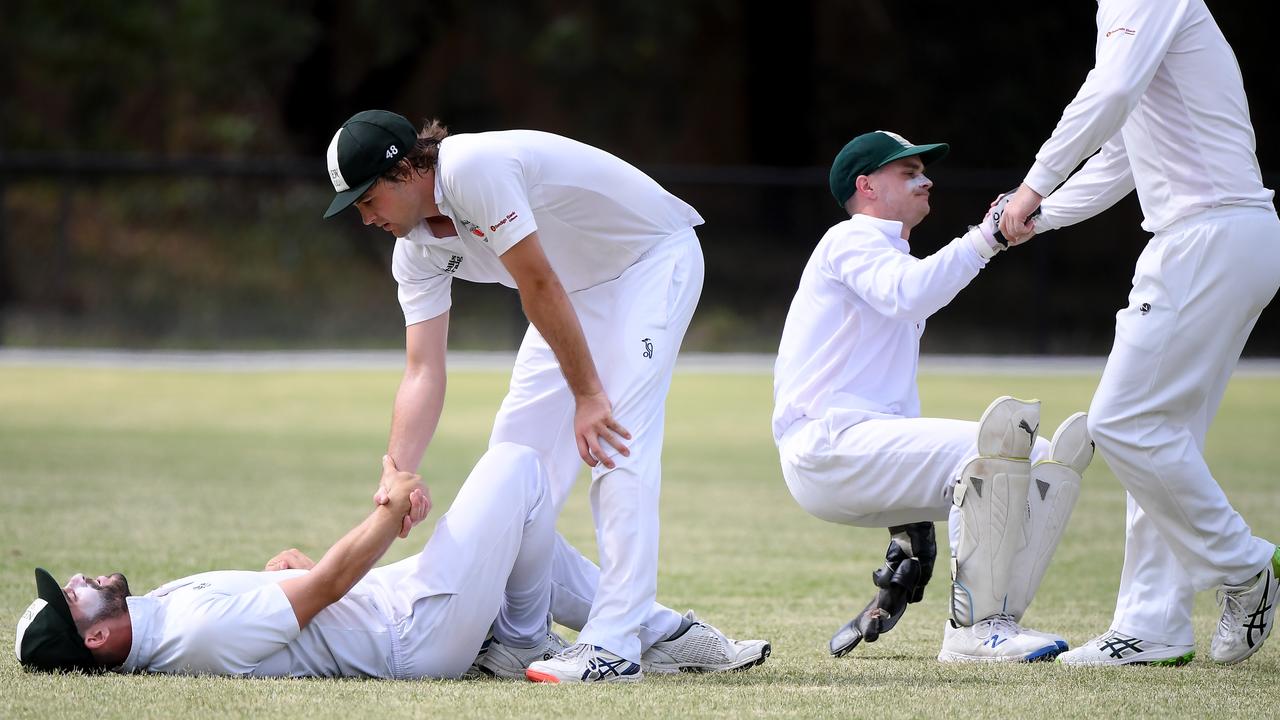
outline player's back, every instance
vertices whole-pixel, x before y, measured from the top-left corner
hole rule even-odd
[[[449,213],[499,255],[535,229],[547,256],[568,291],[580,290],[617,277],[646,251],[704,221],[695,210],[638,169],[604,150],[561,136],[533,130],[509,130],[449,136],[442,144],[437,178]]]

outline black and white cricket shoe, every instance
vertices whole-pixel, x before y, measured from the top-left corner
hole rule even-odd
[[[1280,587],[1280,548],[1277,548],[1270,564],[1250,581],[1240,586],[1223,586],[1218,592],[1218,602],[1221,609],[1220,619],[1211,642],[1210,656],[1215,662],[1230,664],[1241,662],[1259,650],[1272,631]]]
[[[1182,666],[1192,661],[1195,655],[1194,645],[1171,645],[1138,638],[1111,630],[1086,642],[1077,648],[1058,655],[1057,661],[1065,665],[1088,666],[1151,665],[1164,666]]]

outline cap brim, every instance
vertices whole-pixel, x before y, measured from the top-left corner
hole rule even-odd
[[[920,156],[923,163],[927,166],[944,158],[949,153],[949,143],[935,143],[933,144],[915,145],[891,156],[884,161],[881,167],[891,162],[909,157]]]
[[[57,613],[67,623],[74,627],[74,620],[60,584],[54,579],[50,573],[42,568],[35,568],[35,574],[38,597],[46,601]]]
[[[79,671],[91,673],[102,671],[86,646],[76,627],[61,587],[49,573],[38,567],[35,571],[38,598],[46,603],[45,608],[33,619],[18,643],[21,663],[26,667],[46,671]]]
[[[337,214],[357,201],[379,178],[375,177],[345,191],[338,192],[323,217],[327,219]]]

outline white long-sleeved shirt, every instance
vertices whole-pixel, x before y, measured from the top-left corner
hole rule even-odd
[[[1179,219],[1210,208],[1233,205],[1272,208],[1273,192],[1263,187],[1241,74],[1232,50],[1202,0],[1098,0],[1096,63],[1048,141],[1042,146],[1024,183],[1046,197],[1036,229],[1043,231],[1072,224],[1102,212],[1136,187],[1144,215],[1143,229],[1155,233]],[[1055,193],[1055,189],[1083,159],[1102,149]]]
[[[785,323],[774,371],[774,409],[772,426],[775,442],[800,418],[821,418],[831,407],[851,412],[848,421],[880,416],[919,417],[920,405],[916,381],[920,339],[928,317],[945,306],[987,265],[969,237],[959,237],[923,260],[909,255],[909,243],[901,237],[902,223],[856,214],[850,219],[833,226],[818,243],[804,270]]]

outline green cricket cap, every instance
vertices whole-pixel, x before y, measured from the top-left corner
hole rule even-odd
[[[367,110],[353,115],[336,132],[327,150],[327,162],[330,179],[337,194],[323,217],[329,218],[356,202],[377,180],[382,174],[393,166],[413,147],[417,140],[417,130],[404,116],[384,110]]]
[[[857,136],[843,147],[836,156],[832,165],[829,178],[830,189],[838,204],[843,207],[856,190],[856,178],[861,175],[867,175],[896,160],[919,155],[926,166],[944,158],[950,149],[947,143],[915,145],[896,133],[879,130]]]
[[[89,651],[75,625],[68,603],[58,582],[43,568],[35,568],[37,596],[19,619],[16,630],[15,653],[20,663],[26,668],[43,671],[67,671],[98,672],[102,669]]]

